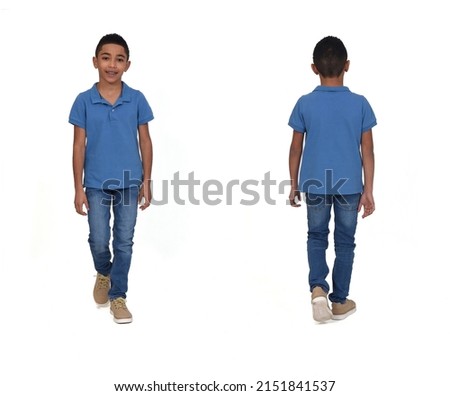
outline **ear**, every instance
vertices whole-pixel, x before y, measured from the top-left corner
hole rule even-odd
[[[97,70],[98,66],[98,62],[96,57],[93,57],[92,61],[93,60],[94,69],[95,67]]]
[[[344,71],[347,72],[349,69],[350,64],[350,60],[347,60],[345,63],[344,67]]]
[[[124,71],[125,73],[129,68],[131,64],[130,60],[129,62],[128,60]]]
[[[317,75],[319,75],[319,72],[315,64],[311,64],[311,68],[313,72]]]

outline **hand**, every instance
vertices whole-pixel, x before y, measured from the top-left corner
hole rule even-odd
[[[300,203],[301,199],[300,191],[293,189],[292,188],[289,197],[290,205],[293,207],[298,207],[302,205]]]
[[[375,210],[375,204],[374,199],[372,193],[368,193],[364,192],[361,197],[360,200],[358,208],[358,212],[360,212],[362,208],[363,206],[364,208],[362,218],[364,218],[372,214]]]
[[[144,183],[141,188],[139,193],[138,200],[139,205],[140,203],[139,209],[144,210],[149,207],[151,202],[152,196],[151,190],[150,183]]]
[[[82,189],[77,191],[76,190],[74,202],[75,208],[77,213],[81,215],[86,216],[89,209],[89,205],[88,202],[87,197],[84,190]],[[86,211],[84,210],[83,206],[85,207]]]

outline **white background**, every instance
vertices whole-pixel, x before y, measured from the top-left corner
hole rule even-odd
[[[444,394],[447,390],[445,363],[448,353],[448,190],[448,39],[450,32],[443,2],[282,1],[214,1],[190,0],[65,2],[0,0],[1,63],[0,118],[1,145],[1,310],[1,395],[45,394],[50,395],[115,394],[113,383],[198,382],[244,383],[255,386],[257,381],[336,380],[332,395]],[[376,161],[376,214],[359,222],[356,256],[350,297],[357,301],[358,312],[343,322],[318,325],[312,321],[307,280],[305,207],[294,209],[285,205],[286,195],[271,191],[278,204],[239,205],[238,194],[232,205],[157,205],[139,214],[127,301],[135,321],[130,325],[115,325],[107,309],[96,309],[92,297],[94,270],[87,242],[87,221],[74,212],[71,160],[72,128],[66,119],[75,96],[98,80],[91,61],[97,41],[106,33],[121,33],[130,46],[132,64],[123,81],[144,92],[156,115],[150,126],[154,147],[155,196],[161,193],[158,181],[193,172],[200,181],[261,180],[267,171],[278,182],[288,179],[288,151],[292,132],[286,123],[297,98],[320,83],[310,69],[313,46],[325,35],[339,36],[347,46],[351,67],[344,80],[353,92],[364,94],[374,109],[379,123],[374,129]]]

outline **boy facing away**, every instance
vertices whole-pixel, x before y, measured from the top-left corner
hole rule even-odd
[[[154,118],[148,102],[141,92],[131,88],[122,81],[122,76],[130,67],[128,43],[118,34],[108,34],[101,38],[96,48],[93,64],[98,71],[99,81],[88,90],[78,95],[70,111],[69,122],[74,125],[73,168],[75,191],[75,210],[81,215],[87,216],[89,227],[89,244],[97,274],[93,294],[95,302],[100,306],[110,306],[110,311],[116,323],[130,323],[133,317],[126,305],[126,295],[128,288],[128,277],[131,261],[133,240],[138,204],[142,211],[150,205],[151,197],[152,144],[147,123]],[[111,230],[110,226],[111,210],[114,216],[112,231],[112,254],[110,250]]]
[[[290,148],[289,165],[291,183],[290,202],[293,207],[300,206],[300,192],[304,192],[307,209],[308,228],[307,249],[309,268],[309,283],[314,321],[323,322],[332,319],[344,319],[356,311],[356,303],[348,298],[354,257],[355,235],[358,213],[364,207],[363,218],[372,214],[375,209],[373,194],[374,160],[372,129],[376,124],[376,118],[369,103],[363,96],[352,93],[343,83],[345,73],[349,68],[346,48],[339,38],[328,36],[318,42],[313,52],[312,70],[320,79],[320,85],[312,92],[303,96],[297,101],[289,120],[289,124],[293,129],[293,136]],[[334,210],[334,235],[335,259],[332,274],[332,293],[326,279],[330,271],[326,261],[326,250],[328,246],[329,225],[332,206]],[[330,311],[327,297],[333,305]]]

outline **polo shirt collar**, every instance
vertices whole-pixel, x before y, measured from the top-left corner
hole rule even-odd
[[[318,85],[314,90],[314,91],[331,92],[348,92],[350,91],[348,87],[344,86],[328,86]]]
[[[131,100],[131,91],[129,87],[126,83],[122,82],[122,91],[120,96],[114,105],[115,106],[116,106],[125,102],[130,102]],[[97,88],[97,82],[96,84],[95,82],[90,91],[90,96],[93,104],[100,103],[110,104],[105,100],[102,98]]]

